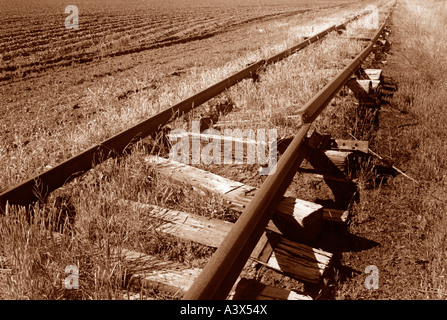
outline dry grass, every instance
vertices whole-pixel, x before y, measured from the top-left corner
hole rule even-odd
[[[184,190],[171,185],[163,179],[158,179],[154,169],[142,160],[148,151],[145,146],[137,145],[131,155],[121,160],[109,160],[92,170],[80,180],[72,182],[54,194],[42,208],[36,207],[31,211],[32,218],[23,210],[10,209],[8,215],[0,217],[0,253],[4,277],[0,283],[1,299],[123,299],[125,292],[137,283],[129,281],[134,273],[133,264],[113,254],[114,250],[124,248],[154,255],[160,259],[180,262],[191,267],[203,267],[204,261],[213,253],[213,249],[164,235],[156,231],[159,221],[145,211],[138,212],[117,203],[117,199],[127,199],[150,203],[169,208],[181,208],[197,214],[208,214],[212,211],[216,218],[228,218],[228,212],[217,199],[207,199],[206,203],[200,198],[193,195],[185,196]],[[80,286],[79,290],[66,290],[64,281],[68,275],[63,272],[68,265],[76,265],[80,271],[79,279]],[[160,294],[156,292],[148,292],[152,296]],[[75,214],[75,222],[69,219]]]
[[[369,250],[344,254],[344,263],[352,269],[345,281],[341,282],[338,298],[345,299],[445,299],[447,292],[446,270],[447,253],[446,183],[447,155],[445,123],[447,119],[445,114],[447,61],[445,53],[447,49],[445,32],[447,19],[446,1],[399,1],[399,5],[393,16],[392,32],[390,38],[392,45],[387,65],[384,69],[385,75],[399,85],[389,105],[383,106],[380,115],[379,130],[374,138],[371,148],[420,183],[415,183],[401,175],[393,179],[362,191],[360,202],[356,205],[351,230],[357,235],[376,242],[381,245]],[[366,290],[363,283],[365,279],[364,267],[371,264],[377,265],[380,273],[380,290]],[[354,276],[354,271],[358,271],[361,276]]]
[[[395,97],[393,104],[402,112],[410,114],[416,124],[403,129],[399,139],[404,147],[411,149],[410,163],[403,164],[410,174],[417,178],[425,187],[414,195],[412,210],[417,217],[426,228],[426,241],[428,266],[426,276],[422,280],[421,289],[429,298],[445,299],[447,292],[447,276],[445,268],[447,261],[447,221],[446,212],[447,147],[444,143],[447,139],[445,105],[447,94],[446,84],[447,80],[447,35],[445,31],[447,24],[447,3],[443,1],[406,1],[401,4],[404,8],[401,15],[396,17],[397,33],[396,37],[407,35],[404,42],[398,44],[399,48],[398,56],[403,58],[399,64],[401,69],[409,71],[399,73],[397,80],[399,84],[399,90]]]

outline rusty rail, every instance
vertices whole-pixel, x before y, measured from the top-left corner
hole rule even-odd
[[[300,165],[304,157],[303,144],[312,123],[342,87],[359,67],[365,58],[371,53],[376,42],[382,33],[387,23],[388,17],[373,37],[370,44],[340,73],[322,89],[304,106],[303,119],[303,125],[277,164],[275,173],[267,178],[222,243],[184,297],[185,300],[201,300],[210,299],[221,300],[226,298],[265,229],[279,202],[289,185],[297,169]]]
[[[0,213],[5,212],[6,204],[27,206],[38,200],[45,199],[48,194],[89,170],[96,165],[110,158],[118,156],[127,151],[134,142],[156,133],[166,124],[202,104],[243,80],[251,77],[263,67],[280,61],[311,44],[323,38],[331,32],[344,28],[349,23],[366,13],[362,13],[337,26],[333,26],[268,59],[259,61],[250,65],[244,69],[179,103],[98,144],[52,168],[25,181],[7,190],[0,194]]]

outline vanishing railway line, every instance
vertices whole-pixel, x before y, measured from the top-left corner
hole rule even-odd
[[[365,150],[361,142],[335,140],[317,134],[307,137],[313,122],[343,87],[347,85],[360,101],[360,107],[374,107],[375,101],[369,94],[370,88],[380,86],[381,70],[362,70],[362,64],[377,46],[377,42],[385,30],[388,18],[386,18],[372,37],[368,41],[363,51],[354,58],[351,63],[314,96],[303,108],[301,114],[302,124],[295,136],[288,140],[273,174],[269,175],[258,189],[169,160],[150,156],[146,160],[159,166],[162,175],[182,183],[189,179],[198,181],[194,187],[203,191],[220,193],[231,205],[236,206],[241,213],[235,224],[201,219],[193,215],[150,206],[148,209],[159,214],[161,218],[175,226],[175,231],[167,231],[183,238],[218,248],[203,270],[183,269],[177,266],[160,276],[146,277],[146,284],[170,291],[181,291],[184,299],[198,300],[205,299],[226,299],[229,295],[237,299],[245,296],[244,281],[240,281],[237,288],[235,284],[249,259],[283,273],[311,283],[316,283],[332,260],[332,254],[300,243],[317,235],[325,219],[345,223],[347,209],[327,210],[316,204],[285,196],[286,191],[303,160],[307,159],[316,170],[321,169],[325,178],[336,180],[344,186],[351,186],[336,160],[340,155],[344,167],[349,152]],[[245,79],[252,78],[263,68],[282,60],[333,32],[345,29],[347,24],[359,18],[361,14],[340,25],[333,26],[274,56],[257,62],[187,99],[98,144],[62,163],[0,194],[0,211],[6,213],[10,206],[29,206],[47,196],[52,192],[105,160],[125,154],[136,141],[159,133],[165,125],[199,106]],[[274,299],[292,297],[283,291],[261,286],[254,297]],[[157,264],[153,259],[131,251],[124,253],[127,259],[142,259]],[[187,228],[199,228],[201,235],[188,234]],[[193,283],[175,285],[186,278],[196,278]],[[332,149],[342,154],[331,154],[327,149]],[[123,201],[123,205],[143,206]],[[206,228],[210,228],[210,234],[206,235]],[[300,295],[293,298],[308,298]],[[355,73],[358,79],[351,79]],[[159,262],[160,267],[167,266]],[[199,138],[208,138],[204,135]]]

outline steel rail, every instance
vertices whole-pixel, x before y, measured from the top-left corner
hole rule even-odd
[[[189,98],[165,110],[110,138],[78,154],[56,166],[21,183],[7,190],[0,194],[0,213],[5,212],[6,204],[27,206],[36,201],[43,200],[48,194],[89,170],[96,165],[110,158],[118,156],[129,150],[133,143],[150,135],[157,133],[164,125],[204,103],[241,81],[248,78],[265,66],[275,63],[289,56],[311,44],[325,37],[330,32],[344,28],[347,24],[364,15],[362,13],[337,26],[333,26],[268,59],[259,61],[248,66],[244,69],[217,83]]]
[[[268,176],[224,240],[183,298],[185,300],[206,300],[210,299],[219,300],[225,299],[230,291],[265,229],[275,210],[278,205],[280,197],[284,194],[304,157],[303,144],[312,123],[357,69],[361,63],[372,51],[375,43],[383,31],[387,23],[388,17],[376,33],[371,42],[349,65],[311,99],[304,107],[304,123],[276,165],[276,172],[272,175]]]

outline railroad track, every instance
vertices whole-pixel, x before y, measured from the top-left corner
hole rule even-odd
[[[139,210],[149,210],[153,216],[164,221],[160,230],[190,241],[218,248],[203,270],[187,268],[181,265],[158,260],[154,257],[127,250],[117,252],[121,257],[140,266],[147,264],[159,267],[159,271],[139,276],[146,286],[173,292],[187,300],[256,298],[261,299],[310,299],[312,297],[285,290],[270,287],[239,277],[245,266],[254,262],[308,283],[317,283],[334,258],[332,253],[306,245],[321,233],[323,222],[346,223],[349,202],[353,196],[352,181],[348,180],[344,172],[353,153],[367,153],[367,143],[333,139],[316,133],[308,136],[313,122],[331,101],[346,86],[358,98],[360,107],[376,108],[376,101],[372,93],[378,91],[382,78],[380,70],[362,69],[362,64],[377,46],[387,24],[387,17],[372,37],[365,39],[365,49],[353,59],[351,63],[313,97],[303,108],[301,114],[302,124],[294,137],[284,141],[279,151],[281,155],[273,173],[269,175],[259,189],[174,161],[149,155],[145,160],[155,166],[160,174],[178,184],[188,184],[200,193],[221,195],[232,208],[240,211],[241,215],[234,224],[219,220],[207,219],[187,213],[119,199],[119,205],[132,206]],[[127,152],[136,141],[161,132],[166,124],[194,109],[245,79],[254,78],[259,71],[322,39],[331,32],[342,30],[350,23],[364,14],[360,14],[337,26],[333,26],[274,56],[249,65],[243,70],[191,97],[87,150],[55,167],[24,182],[0,194],[0,210],[7,213],[11,206],[29,206],[38,201],[42,201],[55,190],[109,158],[117,157]],[[287,196],[286,190],[305,158],[329,185],[349,191],[338,195],[347,208],[329,209],[317,204]],[[231,137],[220,137],[233,143],[256,144],[255,140],[236,141]],[[199,132],[195,139],[215,139]],[[188,137],[194,138],[194,133],[187,133]]]

